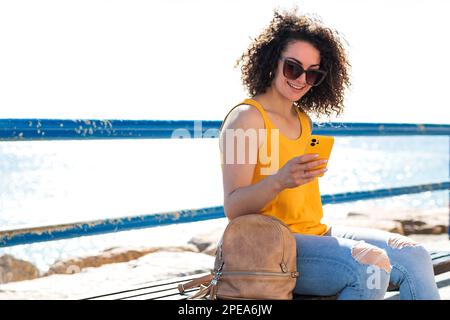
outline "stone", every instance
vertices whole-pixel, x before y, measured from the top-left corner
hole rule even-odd
[[[39,269],[29,262],[19,259],[7,254],[0,256],[0,283],[5,283],[17,281],[28,280],[38,278],[40,275]]]
[[[0,300],[9,299],[78,299],[127,290],[138,287],[147,287],[151,282],[188,275],[210,272],[214,264],[214,258],[202,253],[187,251],[158,251],[127,262],[106,264],[100,267],[84,268],[79,273],[71,274],[56,274],[31,280],[8,283],[1,286],[0,295]]]
[[[183,252],[187,251],[192,252],[198,252],[198,249],[192,245],[185,245],[187,246],[171,247],[161,247],[139,248],[111,248],[104,251],[97,255],[82,257],[76,257],[62,261],[58,261],[53,264],[45,274],[47,276],[54,274],[68,274],[77,273],[86,268],[95,267],[99,267],[106,264],[125,262],[137,259],[145,255],[159,251],[176,252]]]
[[[224,231],[226,226],[224,225],[219,227],[214,228],[204,233],[199,234],[193,237],[188,243],[196,246],[199,251],[210,255],[214,255],[216,250],[217,244],[221,237]]]
[[[368,207],[367,207],[353,210],[349,212],[347,218],[339,221],[338,224],[343,225],[350,225],[379,228],[388,231],[395,232],[406,235],[415,234],[435,234],[448,233],[448,229],[449,213],[447,208],[426,209],[404,208]]]

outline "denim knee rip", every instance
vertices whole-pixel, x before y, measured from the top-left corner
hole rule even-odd
[[[363,241],[358,241],[352,248],[351,253],[353,258],[358,262],[362,264],[374,265],[384,270],[388,273],[390,273],[391,269],[389,258],[387,254],[383,249],[370,245]]]
[[[405,247],[414,247],[420,244],[411,239],[405,236],[398,234],[392,234],[392,235],[388,240],[387,242],[390,247],[394,249],[401,249]]]

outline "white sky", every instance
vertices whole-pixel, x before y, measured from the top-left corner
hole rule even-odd
[[[171,0],[149,1],[104,1],[94,0],[72,1],[0,1],[0,118],[98,118],[121,119],[198,119],[221,120],[230,108],[245,97],[238,70],[233,68],[235,61],[248,46],[250,37],[255,37],[271,20],[273,9],[278,6],[288,8],[297,3],[301,12],[320,16],[324,22],[344,35],[349,44],[353,86],[346,99],[346,112],[338,121],[373,122],[450,123],[448,94],[450,87],[449,1],[442,0],[412,1],[318,1],[269,1],[265,0],[191,1]]]

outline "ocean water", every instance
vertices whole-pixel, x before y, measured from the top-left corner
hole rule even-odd
[[[166,140],[142,140],[1,142],[0,143],[0,228],[15,228],[145,214],[222,205],[223,198],[218,139]],[[334,148],[328,166],[329,170],[319,182],[322,195],[353,191],[373,190],[378,188],[409,186],[449,180],[449,137],[415,136],[411,137],[336,137]],[[0,249],[0,255],[7,253],[32,262],[44,271],[57,260],[74,256],[94,254],[108,248],[120,246],[184,245],[192,236],[224,223],[226,218],[207,221],[152,228],[95,236],[17,246]],[[324,206],[325,218],[331,220],[345,216],[352,209],[367,205],[415,208],[435,208],[448,207],[448,191],[438,191],[366,201]]]

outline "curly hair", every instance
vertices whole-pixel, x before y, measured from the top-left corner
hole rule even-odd
[[[241,78],[244,86],[251,96],[264,93],[269,88],[276,73],[277,63],[282,53],[290,42],[298,40],[305,41],[311,44],[320,52],[321,60],[321,68],[328,72],[326,78],[319,86],[313,87],[300,99],[294,102],[295,106],[302,109],[306,112],[312,112],[319,116],[325,113],[329,118],[333,111],[338,115],[343,111],[344,92],[346,88],[350,86],[349,73],[350,65],[338,32],[324,26],[320,19],[297,14],[296,8],[290,12],[281,12],[274,10],[274,18],[269,25],[258,37],[253,40],[248,48],[237,61],[235,67],[241,66]]]

